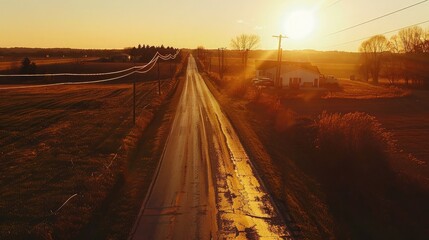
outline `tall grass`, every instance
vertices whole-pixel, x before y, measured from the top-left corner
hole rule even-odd
[[[354,239],[376,239],[380,237],[391,237],[399,234],[398,229],[391,228],[394,224],[391,219],[398,212],[393,205],[400,205],[396,201],[397,183],[396,176],[389,163],[390,157],[394,154],[395,144],[390,133],[383,128],[376,118],[365,113],[358,112],[343,114],[330,114],[323,112],[316,121],[315,156],[317,172],[325,189],[331,209],[337,219],[340,237],[350,236]]]
[[[316,147],[320,150],[322,154],[332,156],[326,161],[346,161],[351,163],[354,161],[360,161],[359,164],[363,164],[369,166],[377,166],[386,161],[386,154],[393,149],[394,144],[390,133],[383,128],[376,118],[365,113],[357,112],[353,113],[341,114],[337,113],[331,114],[324,112],[319,117],[316,123],[318,131],[316,142]]]

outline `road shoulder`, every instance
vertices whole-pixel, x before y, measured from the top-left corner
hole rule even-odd
[[[266,123],[260,121],[261,118],[254,115],[259,114],[249,109],[248,101],[232,98],[221,92],[222,91],[205,73],[201,73],[208,87],[220,104],[225,114],[229,118],[260,177],[276,204],[286,223],[294,239],[321,239],[332,238],[333,234],[332,226],[329,226],[330,219],[323,206],[323,198],[317,190],[315,183],[304,174],[295,164],[282,154],[281,150],[277,149],[279,144],[270,145],[265,143],[272,137],[271,129],[267,128]],[[326,223],[319,221],[326,216]],[[319,210],[317,206],[321,206]]]

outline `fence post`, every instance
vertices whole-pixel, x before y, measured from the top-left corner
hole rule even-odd
[[[173,73],[172,64],[172,60],[170,60],[170,68],[171,80],[173,80]]]
[[[133,125],[137,124],[136,123],[136,87],[135,78],[133,81]]]
[[[158,74],[158,94],[161,95],[161,89],[160,74],[160,68],[159,64],[161,63],[157,62],[157,68],[158,72],[157,70]]]

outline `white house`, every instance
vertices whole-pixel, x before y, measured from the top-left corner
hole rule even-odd
[[[293,87],[297,88],[302,87],[319,87],[320,79],[320,72],[317,66],[312,65],[311,63],[299,62],[289,62],[283,61],[281,64],[281,72],[280,77],[281,81],[281,87]],[[256,78],[267,77],[275,81],[277,70],[278,65],[277,61],[255,61],[256,71]]]

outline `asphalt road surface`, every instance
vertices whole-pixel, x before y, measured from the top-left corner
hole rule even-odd
[[[280,239],[289,238],[289,234],[271,199],[258,179],[246,153],[229,121],[222,111],[218,103],[211,93],[198,71],[194,58],[190,55],[187,71],[187,75],[173,122],[162,157],[159,170],[131,235],[132,239],[229,239],[233,238],[244,239]]]

